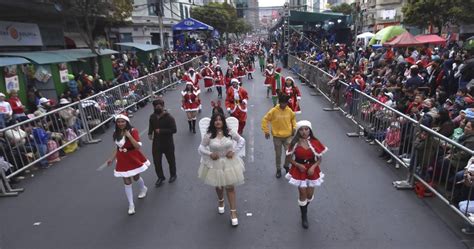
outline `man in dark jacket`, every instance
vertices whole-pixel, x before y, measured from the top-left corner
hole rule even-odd
[[[165,179],[166,179],[163,172],[162,161],[163,154],[165,155],[169,165],[170,175],[169,183],[175,182],[176,178],[176,166],[174,150],[173,134],[177,132],[175,120],[164,108],[164,102],[161,98],[153,101],[154,111],[149,120],[149,128],[148,135],[151,141],[153,139],[152,151],[155,169],[158,179],[155,184],[156,187],[160,187]]]

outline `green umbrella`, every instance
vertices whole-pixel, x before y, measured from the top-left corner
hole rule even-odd
[[[382,44],[399,35],[403,33],[407,32],[407,30],[400,26],[390,26],[382,29],[376,33],[374,37],[370,40],[369,45],[372,45],[377,43],[377,41],[381,41],[378,43]]]

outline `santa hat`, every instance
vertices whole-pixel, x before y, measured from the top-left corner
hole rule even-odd
[[[281,73],[282,69],[281,68],[277,68],[275,71],[279,73]]]
[[[294,85],[295,83],[295,82],[293,78],[289,76],[285,78],[285,82],[287,80],[291,80]]]
[[[410,64],[414,65],[415,63],[415,61],[413,57],[409,57],[405,58],[405,61]]]
[[[124,114],[119,114],[117,115],[116,115],[114,120],[117,121],[118,119],[122,119],[125,120],[129,123],[130,123],[130,119]]]
[[[188,72],[195,71],[194,68],[190,67],[188,70]]]
[[[267,67],[273,67],[273,64],[268,64]]]
[[[306,120],[302,120],[298,122],[297,121],[296,128],[297,132],[301,127],[307,127],[311,129],[312,131],[312,126],[310,121]]]
[[[230,82],[231,84],[236,83],[240,84],[240,83],[236,78],[232,78]]]

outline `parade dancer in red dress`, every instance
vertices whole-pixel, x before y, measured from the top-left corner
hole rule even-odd
[[[300,106],[301,94],[298,87],[296,86],[295,85],[294,79],[291,77],[286,77],[285,81],[285,85],[283,89],[283,94],[289,96],[289,101],[288,106],[292,109],[295,114],[300,114],[301,112]]]
[[[237,72],[236,74],[238,79],[241,84],[243,83],[243,79],[246,75],[247,69],[246,71],[246,67],[242,64],[244,63],[239,62],[235,64],[237,64],[236,72]]]
[[[314,136],[310,122],[306,120],[297,122],[296,129],[296,133],[289,146],[287,153],[287,159],[292,165],[286,176],[290,184],[298,187],[299,193],[298,203],[301,211],[302,223],[303,228],[307,229],[309,225],[307,217],[307,209],[309,204],[314,198],[314,186],[320,186],[323,182],[324,174],[321,172],[320,167],[322,156],[328,149],[316,138]]]
[[[275,79],[275,73],[273,69],[273,65],[272,64],[268,64],[266,69],[265,70],[264,76],[266,77],[264,84],[267,88],[267,98],[271,97],[270,96],[271,88],[274,83]]]
[[[204,85],[207,92],[212,92],[213,83],[214,77],[214,73],[212,69],[210,68],[209,63],[208,61],[204,62],[204,67],[201,71],[201,76],[203,77],[204,81]]]
[[[188,121],[189,129],[190,132],[196,133],[195,129],[197,112],[198,112],[200,108],[199,89],[197,92],[194,88],[192,82],[187,82],[185,88],[181,93],[182,93],[182,108],[186,113]]]
[[[225,78],[224,76],[221,68],[220,65],[216,65],[215,68],[214,80],[214,84],[216,87],[218,94],[218,98],[222,98],[222,87],[225,87]]]
[[[238,133],[242,134],[246,123],[247,115],[247,108],[248,94],[246,90],[241,86],[238,80],[234,78],[231,81],[232,86],[228,89],[225,103],[227,110],[231,115],[239,120],[239,124]]]
[[[225,78],[226,94],[231,85],[231,80],[236,77],[234,77],[233,63],[231,62],[229,62],[229,66],[226,72],[225,76],[224,80]]]
[[[188,69],[188,73],[187,73],[183,76],[182,80],[186,82],[192,82],[195,89],[195,90],[199,90],[200,89],[199,84],[199,80],[201,79],[201,75],[200,74],[195,72],[194,67],[193,69],[192,67]]]
[[[125,191],[129,204],[128,214],[132,216],[135,212],[135,208],[133,198],[133,192],[132,185],[133,180],[138,183],[140,191],[138,197],[140,199],[144,198],[147,192],[147,188],[143,180],[139,175],[146,170],[150,164],[150,161],[141,153],[140,148],[142,144],[139,137],[139,131],[131,126],[129,118],[123,114],[119,114],[115,118],[116,127],[113,136],[116,145],[112,157],[106,162],[110,166],[115,158],[116,160],[116,167],[114,171],[114,176],[123,178],[125,186]]]

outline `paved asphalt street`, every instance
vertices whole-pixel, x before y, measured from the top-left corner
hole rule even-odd
[[[244,80],[244,86],[250,95],[248,119],[244,134],[247,143],[246,172],[246,183],[236,188],[239,220],[239,227],[231,228],[227,206],[225,215],[217,215],[217,200],[214,189],[201,183],[197,177],[200,158],[197,151],[201,135],[189,134],[185,115],[180,109],[180,90],[168,91],[165,95],[166,106],[177,122],[178,132],[175,136],[178,176],[177,182],[154,188],[156,178],[153,166],[142,175],[149,189],[146,199],[135,201],[136,213],[133,217],[126,214],[128,206],[124,192],[122,180],[114,177],[112,167],[101,171],[96,170],[109,156],[114,148],[111,136],[112,130],[100,136],[102,143],[84,147],[47,170],[33,171],[34,177],[23,180],[19,185],[27,189],[19,197],[0,199],[0,249],[32,249],[159,248],[356,248],[364,249],[387,248],[466,248],[463,242],[468,239],[459,236],[460,221],[441,205],[436,205],[435,200],[419,200],[412,191],[396,191],[390,182],[403,177],[403,171],[394,169],[378,158],[376,148],[357,138],[348,138],[345,133],[353,130],[351,125],[339,112],[325,112],[321,109],[329,104],[326,99],[309,95],[310,89],[297,83],[302,91],[302,114],[296,118],[311,120],[316,135],[330,150],[323,158],[322,169],[326,176],[324,184],[316,190],[315,200],[309,207],[310,229],[304,230],[300,224],[300,215],[297,203],[297,190],[284,179],[275,179],[274,155],[272,141],[265,139],[260,129],[261,118],[271,106],[271,100],[266,98],[262,74],[254,73],[254,80]],[[148,106],[134,114],[132,124],[145,134],[152,107]],[[204,109],[200,118],[210,114],[210,100],[217,99],[216,91],[202,94]],[[143,135],[143,150],[151,161],[151,142]],[[133,191],[138,194],[136,183]],[[169,177],[166,163],[165,174]]]

